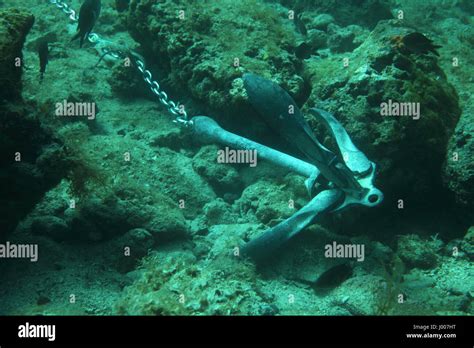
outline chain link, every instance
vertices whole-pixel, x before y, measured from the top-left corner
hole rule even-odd
[[[144,81],[148,84],[152,92],[157,96],[159,100],[168,110],[172,115],[177,116],[173,122],[187,126],[191,125],[193,122],[188,120],[188,116],[183,105],[178,105],[169,99],[168,95],[163,91],[162,91],[158,82],[154,80],[150,71],[146,69],[144,61],[136,54],[132,52],[125,52],[117,50],[113,50],[105,47],[102,50],[104,54],[108,54],[117,59],[129,57],[133,58],[137,68],[143,76]],[[74,10],[70,8],[68,4],[60,0],[50,0],[50,3],[53,4],[67,14],[72,21],[77,22],[79,19]],[[99,43],[104,41],[97,33],[90,33],[88,36],[88,40],[92,43]]]
[[[133,58],[138,70],[140,71],[143,76],[144,81],[148,84],[152,92],[157,96],[159,100],[168,110],[172,115],[176,116],[175,123],[180,123],[186,126],[190,125],[191,121],[188,120],[188,116],[183,105],[178,105],[174,102],[170,100],[166,92],[162,91],[160,86],[157,81],[153,80],[152,75],[150,71],[146,69],[145,64],[139,57],[134,55]]]
[[[67,3],[63,2],[60,0],[50,0],[50,4],[54,4],[66,14],[70,16],[68,17],[73,21],[77,22],[79,18],[76,16],[76,12],[72,9],[71,9]]]

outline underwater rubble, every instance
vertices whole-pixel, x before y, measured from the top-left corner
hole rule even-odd
[[[233,131],[289,153],[296,153],[265,127],[249,104],[241,76],[249,71],[278,83],[297,102],[312,130],[327,147],[335,147],[327,131],[309,111],[313,106],[334,114],[361,150],[377,165],[376,184],[386,196],[381,207],[338,212],[306,228],[266,262],[256,264],[240,256],[238,247],[287,219],[310,200],[303,177],[262,161],[256,168],[240,164],[220,164],[215,161],[221,145],[203,145],[191,134],[180,129],[149,91],[141,76],[111,58],[100,61],[94,48],[71,48],[70,39],[76,28],[56,19],[61,13],[47,5],[27,0],[33,13],[21,9],[0,10],[0,33],[13,24],[15,36],[0,36],[0,61],[24,54],[29,69],[1,70],[6,86],[0,93],[1,153],[21,152],[25,160],[20,166],[2,157],[1,171],[7,185],[1,189],[2,210],[0,240],[37,242],[45,256],[36,264],[1,263],[0,314],[15,315],[83,314],[91,315],[472,315],[474,238],[473,117],[472,81],[463,81],[474,43],[469,37],[474,11],[469,1],[458,1],[467,17],[452,15],[463,50],[455,53],[449,36],[430,26],[430,22],[407,12],[409,24],[395,16],[397,9],[414,6],[403,1],[378,0],[353,1],[347,6],[334,6],[335,1],[217,1],[153,0],[109,1],[94,29],[125,46],[138,50],[164,91],[185,104],[188,115],[206,114]],[[50,118],[56,102],[65,100],[95,103],[99,111],[95,120]],[[52,41],[51,60],[40,88],[37,73],[35,43],[46,36]],[[326,245],[364,245],[362,260],[330,258],[323,254]],[[419,103],[419,113],[405,116],[381,115],[381,105],[392,100]],[[449,6],[429,12],[434,17],[448,16]],[[460,54],[460,70],[453,70],[452,54]],[[73,292],[79,300],[73,307],[63,301]],[[299,23],[287,20],[290,9],[296,10]],[[184,20],[176,15],[185,7]]]

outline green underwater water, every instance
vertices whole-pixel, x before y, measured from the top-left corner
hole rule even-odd
[[[103,0],[97,21],[91,9],[80,11],[83,1],[0,0],[0,154],[0,203],[0,315],[310,315],[333,316],[376,315],[472,315],[474,290],[474,101],[473,96],[474,2],[467,0],[273,0],[200,0]],[[331,113],[361,153],[338,151],[337,141],[314,108]],[[63,5],[69,6],[93,25],[91,40],[73,40],[78,26]],[[214,141],[209,122],[198,132],[196,116],[208,116],[228,132],[224,142]],[[301,221],[324,204],[313,197],[326,190],[340,194],[310,223]],[[348,174],[359,186],[380,189],[377,204],[370,204],[346,180]],[[363,153],[374,166],[354,174],[351,160]],[[265,145],[256,152],[234,153],[246,139]],[[257,244],[250,259],[245,248],[264,234],[269,242]],[[320,168],[320,178],[307,189],[308,172]],[[313,135],[331,152],[323,152],[322,165]],[[275,155],[271,148],[289,156],[269,161],[264,152]],[[249,73],[260,77],[254,91],[249,90]],[[352,198],[355,204],[340,211],[333,211]],[[281,246],[271,248],[281,236]]]

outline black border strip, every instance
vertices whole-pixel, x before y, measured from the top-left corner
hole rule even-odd
[[[78,317],[74,316],[64,317],[56,316],[46,317],[37,316],[33,317],[0,317],[0,346],[4,348],[18,344],[50,345],[61,344],[125,344],[129,345],[146,344],[227,344],[231,343],[254,344],[268,344],[272,343],[292,345],[306,343],[313,345],[322,344],[394,344],[433,345],[442,344],[452,346],[464,345],[472,347],[474,322],[473,317],[353,317],[186,317],[92,317],[88,316]],[[18,338],[19,326],[26,323],[38,325],[55,324],[56,337],[54,342],[50,342],[45,338]],[[410,339],[406,337],[411,333],[439,333],[456,334],[456,338],[424,338]],[[427,330],[414,329],[414,325],[429,325]],[[439,328],[443,325],[450,325],[441,330],[430,325],[435,325]]]

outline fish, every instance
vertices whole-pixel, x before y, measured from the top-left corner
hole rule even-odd
[[[80,38],[80,47],[82,48],[84,40],[86,39],[91,32],[100,14],[101,8],[101,0],[85,0],[83,4],[80,9],[77,31],[79,32],[73,37],[71,41],[75,40]]]
[[[307,29],[302,19],[302,15],[300,14],[298,14],[294,19],[294,23],[296,28],[298,32],[304,36],[308,35],[307,34]]]
[[[440,56],[436,49],[441,48],[442,46],[434,44],[432,40],[428,38],[424,35],[418,32],[414,32],[406,35],[402,39],[403,47],[408,51],[412,53],[421,54],[426,54],[430,52],[434,53],[436,56]]]
[[[348,279],[352,275],[353,271],[352,266],[348,263],[343,263],[332,267],[323,272],[312,284],[313,288],[333,288],[339,285],[344,281]]]
[[[295,49],[295,54],[297,58],[302,59],[308,59],[310,56],[311,58],[312,50],[312,49],[310,45],[305,42],[301,42]]]
[[[40,64],[40,81],[43,81],[45,70],[46,72],[46,67],[48,63],[49,59],[49,51],[48,42],[47,40],[43,40],[39,42],[38,47],[38,52]]]
[[[292,280],[308,285],[312,288],[319,293],[323,290],[328,290],[334,288],[339,285],[346,280],[352,275],[353,271],[352,266],[348,263],[344,263],[331,267],[318,276],[317,280],[308,280],[300,278],[292,278]]]

